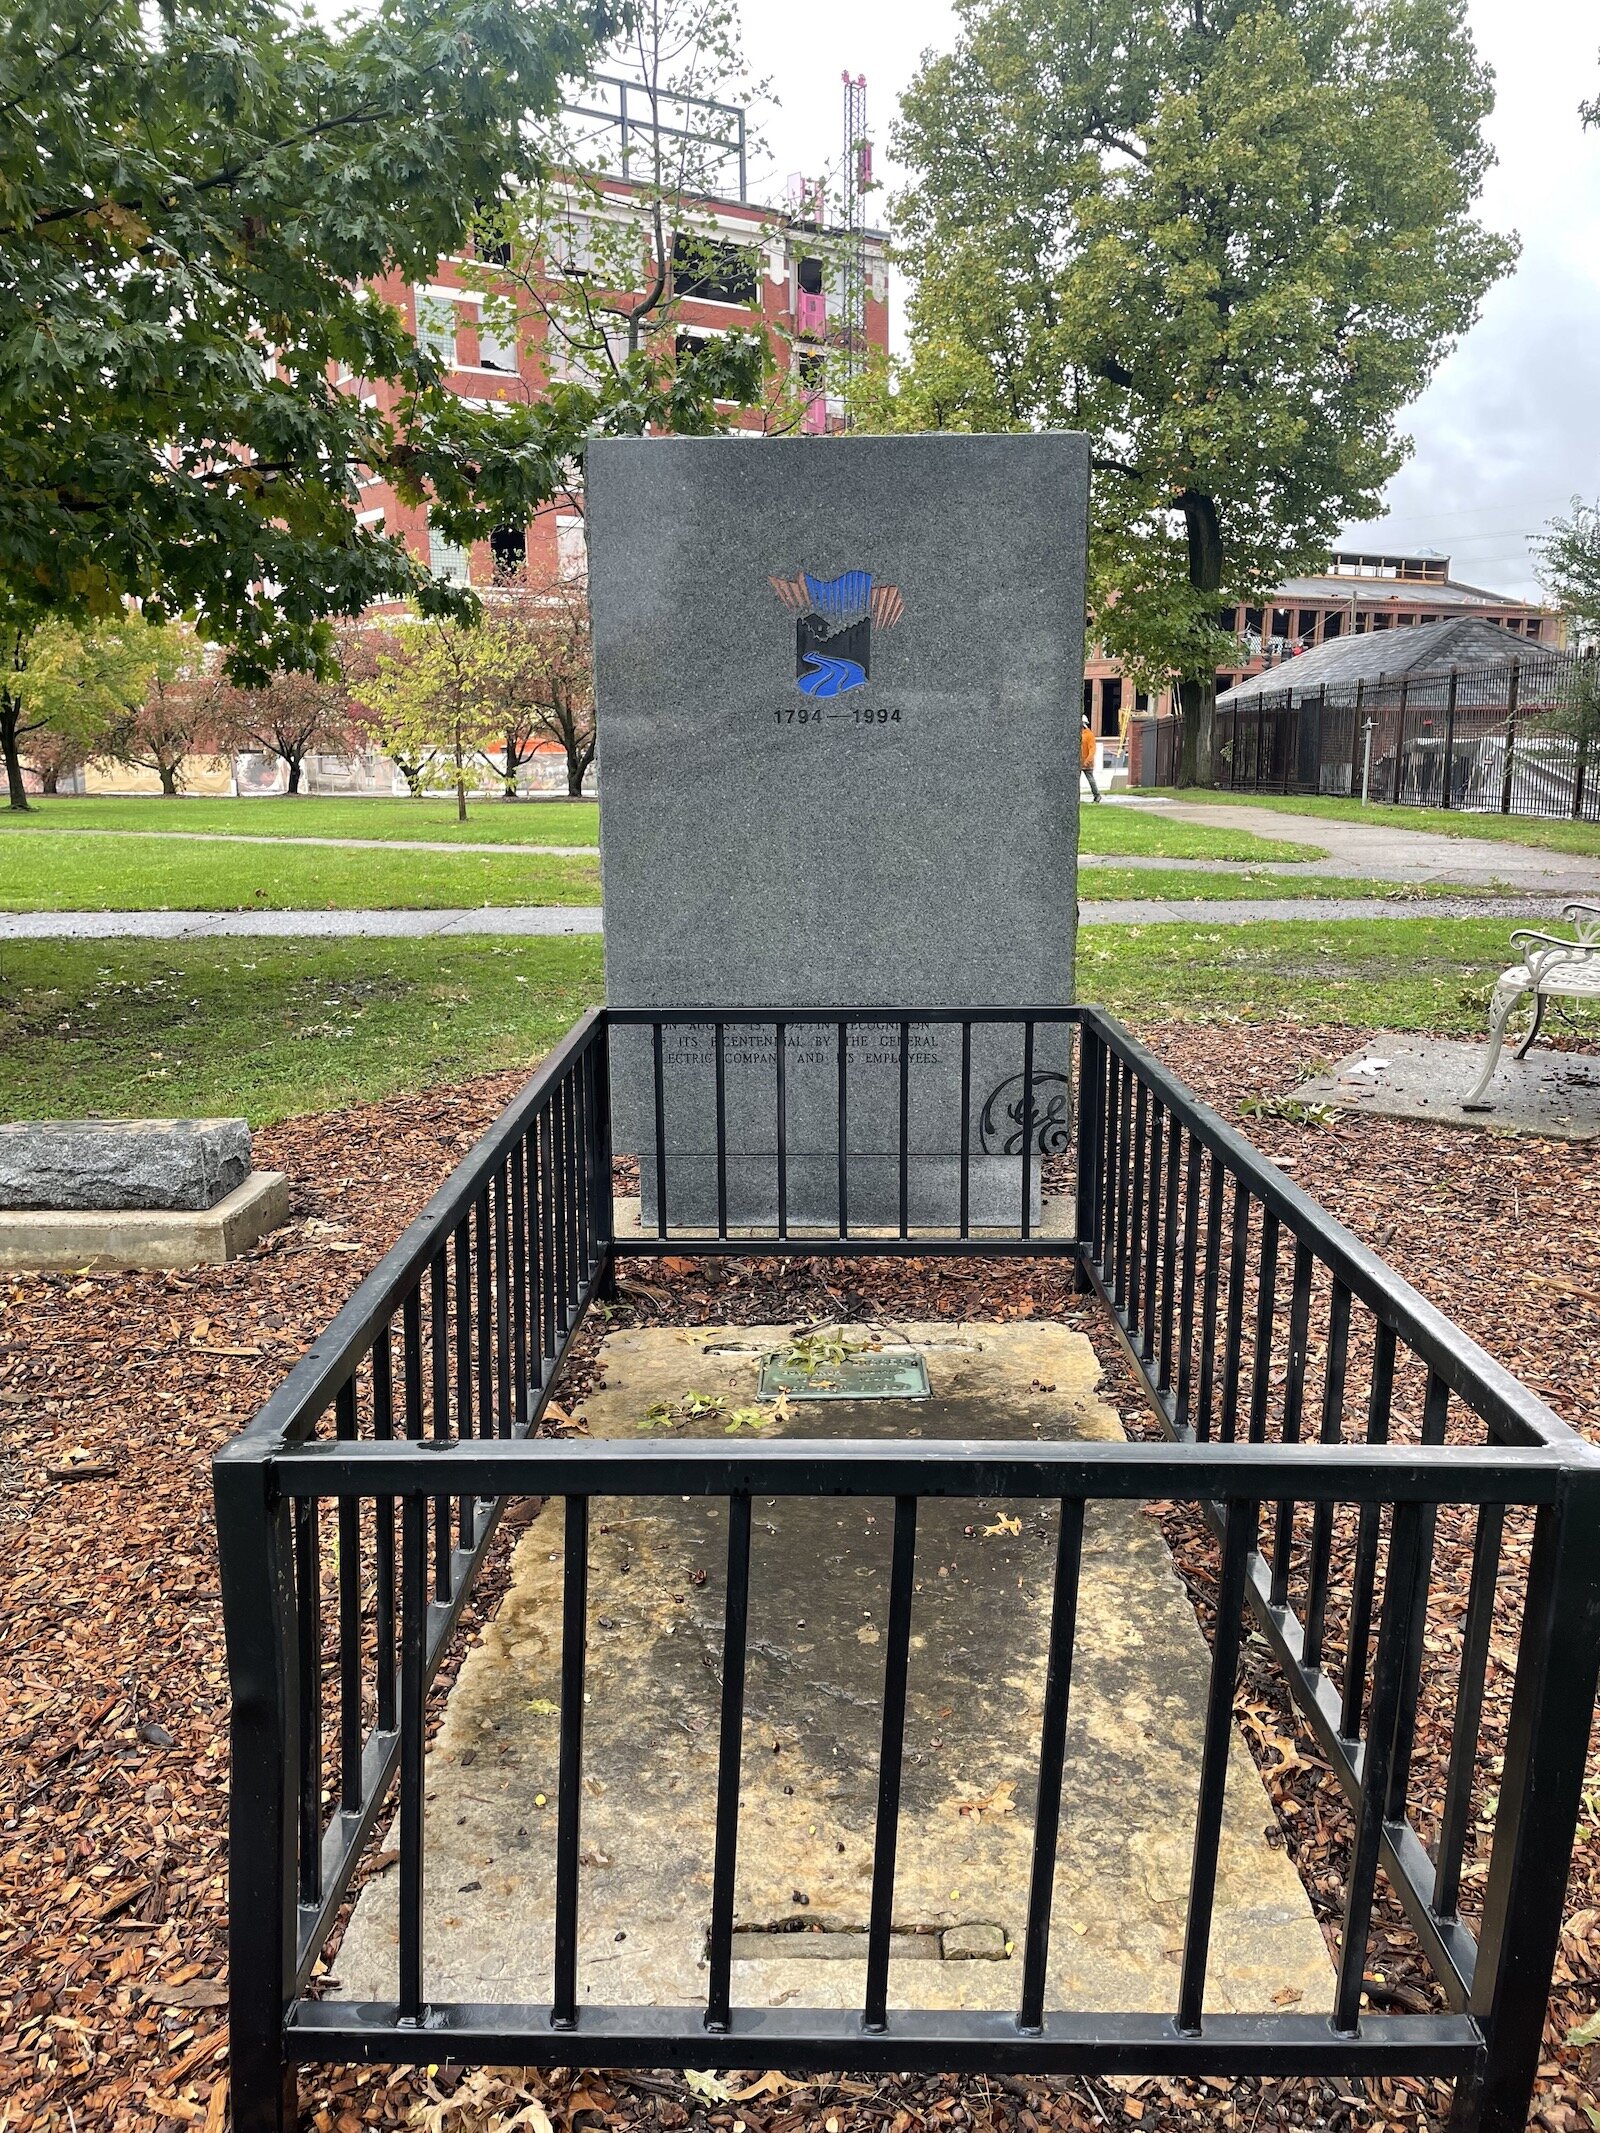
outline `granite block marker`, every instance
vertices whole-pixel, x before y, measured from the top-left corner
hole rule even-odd
[[[1085,439],[1058,435],[604,440],[590,446],[586,472],[598,716],[608,1000],[616,1007],[784,1008],[789,1212],[795,1226],[832,1224],[838,1211],[838,1040],[830,1009],[1059,1005],[1073,999],[1077,804],[1088,476]],[[1067,1037],[1044,1027],[1036,1036],[1034,1121],[1021,1123],[1022,1030],[979,1026],[973,1030],[968,1125],[970,1220],[1014,1226],[1021,1207],[1025,1137],[1035,1206],[1040,1158],[1063,1139]],[[908,1039],[909,1211],[913,1228],[957,1220],[962,1139],[960,1029],[913,1023]],[[853,1226],[892,1223],[898,1207],[901,1030],[891,1021],[846,1040],[848,1195]],[[768,1224],[776,1218],[776,1048],[773,1031],[728,1026],[723,1038],[729,1223]],[[714,1033],[667,1030],[663,1061],[670,1219],[699,1227],[716,1219]],[[614,1134],[620,1152],[652,1146],[654,1087],[648,1032],[635,1029],[613,1041]],[[654,1166],[644,1165],[644,1224],[656,1223]]]

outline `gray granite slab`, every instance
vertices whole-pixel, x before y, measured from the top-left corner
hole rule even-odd
[[[0,1123],[0,1208],[74,1211],[203,1210],[213,1207],[242,1184],[251,1172],[251,1139],[244,1118],[191,1120],[81,1120]]]
[[[789,1214],[797,1223],[833,1220],[839,1205],[839,1052],[829,1008],[1064,1005],[1072,996],[1088,460],[1081,436],[600,440],[589,449],[587,483],[600,749],[608,1000],[618,1007],[770,1007],[797,1010],[784,1049]],[[973,1032],[964,1112],[960,1029],[914,1023],[906,1048],[906,1185],[912,1226],[957,1220],[963,1166],[973,1221],[1016,1220],[1024,1193],[1022,1141],[1037,1154],[1061,1136],[1067,1037],[1045,1027],[1035,1038],[1035,1118],[1022,1127],[1022,1031],[980,1025]],[[852,1221],[891,1221],[900,1198],[901,1033],[894,1023],[853,1032],[845,1053],[846,1198]],[[723,1043],[729,1220],[759,1224],[777,1213],[778,1073],[775,1031],[729,1029]],[[669,1218],[689,1223],[714,1218],[717,1192],[715,1037],[707,1030],[668,1029],[662,1050]],[[654,1077],[649,1032],[620,1031],[613,1046],[615,1142],[625,1152],[653,1147]],[[653,1163],[642,1178],[646,1225],[657,1218]]]
[[[1481,1110],[1465,1111],[1462,1101],[1476,1086],[1484,1061],[1484,1045],[1378,1031],[1368,1047],[1338,1062],[1329,1073],[1302,1082],[1293,1093],[1302,1102],[1327,1104],[1377,1116],[1429,1121],[1528,1137],[1576,1141],[1600,1139],[1600,1057],[1536,1044],[1525,1060],[1516,1060],[1509,1044],[1503,1052]]]

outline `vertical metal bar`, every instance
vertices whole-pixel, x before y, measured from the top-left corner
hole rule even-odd
[[[787,1022],[780,1018],[775,1023],[776,1066],[777,1218],[777,1233],[780,1238],[788,1237],[787,1064]]]
[[[456,1430],[465,1441],[475,1435],[473,1365],[473,1326],[470,1210],[461,1216],[453,1235],[455,1312]],[[459,1500],[458,1544],[466,1549],[476,1540],[475,1499],[469,1494]]]
[[[904,1494],[895,1498],[884,1694],[863,2022],[868,2031],[882,2032],[887,2027],[886,2006],[900,1801],[918,1499]]]
[[[1147,1213],[1144,1229],[1144,1267],[1143,1294],[1140,1313],[1141,1337],[1140,1351],[1146,1363],[1154,1360],[1157,1342],[1156,1309],[1158,1276],[1160,1272],[1161,1217],[1164,1188],[1164,1146],[1167,1120],[1165,1107],[1157,1100],[1152,1105]]]
[[[478,1434],[483,1439],[495,1435],[494,1416],[493,1305],[494,1279],[491,1212],[488,1187],[486,1183],[474,1205],[477,1354]]]
[[[730,1495],[727,1553],[727,1578],[709,1959],[709,1978],[706,2026],[713,2031],[726,2031],[730,2022],[730,1963],[734,1907],[745,1677],[751,1530],[751,1500],[747,1491]]]
[[[556,1090],[563,1138],[562,1174],[565,1254],[563,1277],[561,1330],[563,1335],[569,1330],[575,1315],[580,1283],[580,1244],[578,1219],[579,1143],[577,1115],[577,1092],[574,1078],[570,1070]]]
[[[1196,1438],[1204,1442],[1212,1435],[1212,1413],[1215,1370],[1216,1334],[1220,1284],[1222,1222],[1225,1174],[1221,1158],[1214,1153],[1210,1156],[1206,1238],[1206,1254],[1202,1293],[1200,1366],[1194,1427]]]
[[[1485,1504],[1478,1510],[1467,1616],[1464,1627],[1445,1798],[1438,1839],[1433,1908],[1440,1916],[1453,1917],[1458,1909],[1461,1869],[1470,1817],[1486,1675],[1505,1514],[1502,1506]]]
[[[1370,1722],[1362,1766],[1362,1786],[1356,1833],[1347,1886],[1332,2026],[1344,2034],[1358,2030],[1368,1937],[1397,1720],[1402,1699],[1405,1656],[1413,1614],[1423,1506],[1409,1503],[1394,1505],[1382,1620],[1379,1637]]]
[[[1081,1499],[1067,1498],[1061,1501],[1041,1729],[1038,1800],[1036,1809],[1019,2025],[1025,2032],[1038,2033],[1042,2026],[1054,1879],[1057,1856],[1085,1506]]]
[[[1185,1183],[1182,1252],[1179,1286],[1178,1369],[1174,1406],[1176,1419],[1181,1426],[1189,1426],[1192,1382],[1195,1291],[1203,1151],[1200,1140],[1191,1132],[1188,1142]]]
[[[1164,1393],[1171,1389],[1175,1306],[1175,1292],[1179,1253],[1176,1229],[1178,1213],[1180,1158],[1182,1131],[1176,1115],[1169,1120],[1166,1173],[1163,1202],[1161,1270],[1161,1289],[1159,1302],[1158,1389]]]
[[[663,1025],[659,1020],[651,1023],[655,1146],[654,1153],[657,1206],[657,1236],[663,1240],[668,1236],[663,1055]]]
[[[1097,1256],[1098,1243],[1099,1167],[1102,1120],[1101,1098],[1102,1048],[1098,1036],[1086,1022],[1080,1026],[1078,1038],[1078,1089],[1075,1203],[1075,1232],[1079,1255],[1078,1288],[1089,1287],[1084,1262]]]
[[[337,1514],[339,1606],[340,1761],[339,1807],[345,1813],[359,1812],[362,1796],[362,1643],[360,1498],[340,1497]],[[357,1436],[356,1382],[352,1375],[339,1389],[335,1404],[336,1438],[352,1442]]]
[[[1246,1573],[1258,1523],[1258,1506],[1254,1501],[1230,1500],[1226,1508],[1200,1777],[1199,1794],[1177,2016],[1178,2030],[1195,2035],[1201,2027],[1228,1759],[1233,1735],[1233,1705],[1241,1643]]]
[[[540,1119],[544,1192],[543,1209],[545,1275],[544,1292],[546,1377],[560,1346],[561,1282],[561,1222],[559,1177],[561,1154],[553,1099],[545,1104]]]
[[[382,1732],[394,1732],[397,1723],[396,1694],[397,1653],[395,1599],[396,1548],[396,1514],[394,1497],[385,1495],[375,1503],[375,1643],[377,1727]],[[391,1328],[386,1322],[375,1338],[372,1350],[373,1428],[375,1439],[387,1440],[394,1436]]]
[[[594,1249],[601,1296],[610,1297],[615,1295],[614,1255],[615,1223],[614,1188],[614,1158],[611,1107],[610,1024],[603,1024],[594,1045],[593,1116],[594,1163],[593,1207]]]
[[[528,1347],[527,1328],[529,1297],[527,1274],[527,1186],[525,1160],[526,1139],[519,1139],[510,1151],[509,1166],[510,1211],[511,1379],[511,1433],[523,1435],[528,1427]]]
[[[1288,1354],[1285,1383],[1282,1440],[1286,1444],[1298,1443],[1301,1437],[1305,1369],[1309,1339],[1311,1292],[1314,1262],[1310,1246],[1302,1239],[1297,1239],[1292,1280]],[[1296,1505],[1286,1498],[1277,1506],[1272,1563],[1271,1603],[1277,1607],[1287,1604]]]
[[[1096,1254],[1108,1290],[1113,1286],[1117,1225],[1121,1125],[1120,1112],[1120,1063],[1108,1045],[1106,1050],[1105,1125],[1102,1137],[1103,1206]]]
[[[1276,1295],[1279,1219],[1271,1209],[1263,1207],[1258,1272],[1258,1286],[1248,1434],[1249,1442],[1265,1442],[1271,1392],[1271,1365],[1276,1313]]]
[[[1146,1227],[1146,1151],[1149,1126],[1149,1090],[1141,1076],[1136,1087],[1133,1130],[1132,1185],[1128,1211],[1128,1228],[1126,1280],[1120,1285],[1118,1298],[1130,1336],[1136,1331],[1142,1331],[1140,1315],[1142,1258]]]
[[[1302,1647],[1302,1665],[1309,1671],[1321,1670],[1326,1618],[1334,1506],[1330,1500],[1319,1500],[1314,1509],[1307,1565],[1305,1628]],[[1329,1327],[1319,1437],[1324,1444],[1341,1442],[1352,1296],[1343,1282],[1335,1279],[1330,1298]]]
[[[495,1334],[496,1434],[501,1437],[510,1436],[512,1426],[511,1391],[509,1215],[506,1168],[502,1163],[493,1180],[491,1197],[494,1214],[495,1240],[495,1273],[494,1296]]]
[[[1425,1504],[1419,1522],[1415,1592],[1409,1617],[1410,1630],[1404,1654],[1389,1789],[1384,1809],[1387,1820],[1404,1818],[1421,1685],[1428,1589],[1431,1578],[1437,1517],[1435,1506]],[[1426,1447],[1439,1447],[1445,1443],[1450,1388],[1438,1373],[1430,1370],[1426,1386],[1420,1442]]]
[[[1244,1296],[1248,1259],[1251,1197],[1241,1177],[1234,1178],[1234,1205],[1230,1242],[1229,1277],[1219,1435],[1223,1443],[1236,1440],[1238,1401],[1241,1373]]]
[[[714,1026],[715,1147],[718,1236],[724,1238],[728,1235],[727,1145],[725,1069],[725,1025],[719,1021]]]
[[[969,1236],[970,1216],[970,1181],[971,1099],[972,1095],[971,1058],[972,1025],[969,1019],[963,1019],[961,1027],[959,1233],[962,1238]]]
[[[1020,1234],[1025,1240],[1032,1235],[1031,1201],[1034,1142],[1034,1105],[1033,1098],[1034,1076],[1035,1024],[1030,1017],[1024,1024],[1022,1115],[1019,1149],[1021,1161],[1021,1195]]]
[[[1481,2072],[1459,2082],[1453,2124],[1490,2133],[1514,2133],[1525,2124],[1542,2047],[1551,1979],[1561,1930],[1570,1856],[1581,1804],[1600,1659],[1600,1477],[1592,1460],[1567,1471],[1565,1500],[1537,1511],[1493,1842],[1469,2011],[1484,2024],[1488,2051]]]
[[[296,1619],[299,1653],[299,1895],[301,1903],[314,1904],[321,1899],[322,1655],[319,1504],[316,1498],[297,1498],[294,1508]]]
[[[1358,1737],[1365,1690],[1377,1561],[1379,1506],[1368,1503],[1361,1505],[1355,1549],[1340,1725],[1341,1733],[1351,1741]],[[1395,1329],[1379,1321],[1375,1336],[1367,1432],[1368,1443],[1387,1442],[1396,1348]]]
[[[1449,675],[1445,720],[1444,755],[1442,773],[1441,806],[1447,811],[1452,807],[1454,742],[1458,689],[1458,670],[1452,665]]]
[[[294,1602],[292,1514],[271,1490],[269,1457],[243,1458],[230,1446],[214,1468],[217,1537],[230,1679],[229,1921],[228,1926],[231,2099],[235,2126],[243,2133],[294,2133],[297,2120],[296,2075],[284,2052],[284,2008],[293,1991],[297,1941],[297,1821],[293,1791],[299,1767],[297,1645],[292,1630]]]
[[[585,1496],[566,1497],[559,1739],[552,2025],[560,2030],[574,2028],[577,2022],[577,1956],[581,1813],[582,1733],[586,1639],[589,1503]]]
[[[840,1020],[837,1024],[837,1161],[838,1231],[841,1239],[849,1236],[848,1165],[847,1029],[846,1021]]]
[[[1118,1103],[1119,1143],[1117,1152],[1116,1223],[1112,1294],[1118,1309],[1125,1309],[1127,1292],[1128,1237],[1131,1214],[1131,1197],[1133,1114],[1133,1071],[1126,1062],[1117,1061],[1120,1086]]]
[[[438,1442],[450,1436],[450,1373],[447,1259],[442,1247],[429,1264],[429,1316],[431,1383],[431,1436]],[[432,1498],[434,1596],[442,1601],[450,1598],[453,1509],[448,1497]]]
[[[573,1089],[576,1251],[574,1265],[574,1286],[575,1298],[589,1278],[593,1264],[591,1199],[592,1195],[593,1149],[591,1120],[592,1047],[587,1047],[574,1062],[570,1077]]]
[[[908,1237],[909,1195],[909,1056],[910,1022],[902,1018],[900,1023],[899,1096],[898,1234],[903,1238]]]
[[[403,2023],[419,2023],[423,2008],[423,1959],[425,1751],[426,1504],[421,1496],[412,1492],[401,1498],[401,1675],[399,1768],[400,1798],[398,1924],[399,1950],[398,2019]]]

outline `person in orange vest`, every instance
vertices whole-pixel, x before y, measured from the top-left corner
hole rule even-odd
[[[1080,745],[1081,774],[1088,782],[1094,801],[1098,804],[1102,798],[1094,773],[1097,749],[1095,737],[1091,728],[1089,719],[1086,714],[1083,718]]]

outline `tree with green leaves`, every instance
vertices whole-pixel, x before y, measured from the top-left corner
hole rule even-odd
[[[466,821],[469,789],[477,782],[477,765],[495,749],[501,707],[497,691],[498,647],[491,631],[438,616],[408,617],[386,629],[368,670],[351,683],[354,702],[378,746],[400,766],[414,797],[433,790],[454,793],[459,821]]]
[[[718,398],[743,392],[755,374],[751,350],[718,345],[667,363],[643,352],[601,380],[569,380],[533,403],[476,408],[450,390],[438,362],[372,288],[387,273],[431,277],[441,256],[462,251],[473,217],[541,179],[562,90],[624,19],[616,0],[388,0],[330,23],[279,0],[101,0],[63,12],[52,0],[9,0],[0,54],[0,347],[0,588],[18,611],[109,618],[132,596],[153,620],[192,615],[205,637],[225,644],[234,679],[258,682],[277,667],[328,667],[331,620],[403,596],[426,612],[470,614],[471,591],[433,580],[398,542],[359,522],[357,480],[369,468],[459,543],[535,516],[595,431],[719,427]]]
[[[559,747],[565,759],[568,796],[579,797],[597,748],[591,640],[586,585],[579,573],[526,569],[504,577],[486,599],[477,632],[481,642],[478,652],[495,718],[498,760],[486,758],[503,775],[505,797],[515,799],[518,768],[543,748]]]
[[[1574,497],[1568,515],[1553,517],[1547,532],[1534,543],[1540,581],[1545,593],[1566,618],[1571,632],[1585,649],[1600,650],[1600,502],[1590,505]]]
[[[177,659],[176,631],[146,623],[135,611],[111,621],[78,626],[60,617],[41,618],[31,605],[12,602],[0,592],[0,753],[4,762],[10,808],[22,812],[29,807],[24,775],[24,757],[49,783],[53,776],[113,749],[116,735],[145,701],[152,675]]]
[[[1396,424],[1515,252],[1471,213],[1491,154],[1481,131],[1493,97],[1458,0],[960,0],[956,48],[925,60],[905,99],[894,147],[914,176],[897,206],[902,255],[911,269],[911,359],[898,375],[875,373],[858,407],[864,422],[911,428],[1085,430],[1093,448],[1091,600],[1093,630],[1142,687],[1177,681],[1185,719],[1183,781],[1211,780],[1216,666],[1238,658],[1230,610],[1324,558],[1342,523],[1377,515],[1382,488],[1410,449]]]

